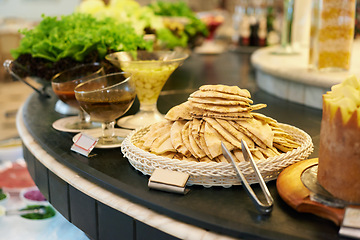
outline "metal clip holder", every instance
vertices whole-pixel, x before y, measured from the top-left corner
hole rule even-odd
[[[255,173],[256,178],[259,183],[266,200],[266,204],[261,202],[256,195],[248,182],[233,158],[230,152],[223,143],[221,143],[222,151],[226,159],[231,162],[237,174],[241,181],[243,186],[257,209],[261,214],[268,214],[272,211],[273,205],[273,199],[260,172],[255,163],[253,159],[250,151],[246,143],[241,139],[242,152],[246,161],[249,161]]]

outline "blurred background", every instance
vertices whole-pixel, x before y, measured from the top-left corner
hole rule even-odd
[[[250,54],[260,48],[281,44],[281,36],[283,29],[284,12],[285,4],[292,4],[291,11],[290,27],[291,35],[290,41],[294,49],[309,48],[312,5],[316,0],[182,0],[206,26],[209,34],[200,39],[191,39],[185,47],[191,52],[202,54],[217,54],[227,51],[233,51],[241,53]],[[76,11],[83,11],[91,13],[98,12],[99,0],[0,0],[0,128],[0,168],[2,162],[10,160],[16,161],[21,159],[21,141],[19,141],[16,126],[16,113],[30,94],[35,92],[23,83],[15,80],[10,76],[2,65],[6,59],[15,59],[10,50],[18,48],[23,35],[18,30],[23,29],[32,29],[42,21],[42,15],[51,16],[59,16],[72,14]],[[58,219],[59,226],[54,230],[44,229],[41,235],[32,235],[33,239],[46,239],[51,234],[57,234],[62,231],[67,231],[68,235],[66,239],[78,239],[82,238],[87,239],[82,233],[64,219]],[[354,38],[360,38],[360,0],[357,1]],[[158,1],[152,0],[125,0],[129,3],[134,2],[145,7]],[[177,22],[172,22],[165,25],[175,33],[181,26],[181,20]],[[5,231],[9,235],[6,227],[0,225],[0,236],[4,236]],[[14,220],[8,224],[15,227],[21,224]],[[15,149],[15,153],[9,150],[9,140],[11,146]],[[110,0],[103,0],[102,4],[110,4]],[[180,1],[174,0],[162,0],[173,3]],[[51,238],[55,239],[62,235],[56,235]],[[119,3],[123,0],[111,0]],[[26,239],[32,239],[28,235]],[[12,142],[13,138],[18,141]]]

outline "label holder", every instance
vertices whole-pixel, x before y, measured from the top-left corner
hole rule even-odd
[[[87,157],[88,157],[90,153],[96,145],[98,141],[98,139],[84,133],[80,133],[79,137],[78,138],[74,143],[71,148],[71,150],[81,154]]]
[[[154,171],[149,179],[148,183],[148,187],[152,189],[169,192],[181,194],[186,194],[189,190],[190,189],[186,189],[186,184],[190,176],[190,175],[186,173],[157,168]]]

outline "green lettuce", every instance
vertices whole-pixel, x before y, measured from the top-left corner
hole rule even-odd
[[[196,33],[200,33],[207,37],[208,33],[208,30],[206,24],[199,19],[196,15],[185,2],[182,1],[176,2],[157,1],[150,4],[149,3],[149,7],[153,10],[156,15],[163,16],[168,16],[185,17],[189,19],[189,21],[185,26],[185,33],[191,37],[195,35]]]
[[[56,62],[61,59],[69,57],[79,62],[83,61],[90,52],[97,51],[100,59],[103,59],[107,53],[117,51],[128,51],[140,49],[151,50],[153,45],[153,41],[147,41],[143,39],[143,35],[136,33],[134,29],[130,24],[124,23],[119,24],[111,18],[106,18],[98,19],[89,14],[81,13],[76,13],[59,18],[42,15],[42,20],[34,29],[23,29],[19,31],[24,35],[18,48],[11,50],[11,54],[15,59],[24,54],[30,54],[34,58],[41,58],[46,59],[52,62]]]

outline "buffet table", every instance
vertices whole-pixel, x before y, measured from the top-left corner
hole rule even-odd
[[[52,98],[46,99],[42,98],[35,93],[29,97],[19,112],[17,118],[17,126],[24,144],[24,156],[30,173],[38,187],[54,207],[67,219],[82,230],[92,239],[229,239],[233,238],[252,239],[338,239],[338,227],[330,221],[310,214],[299,213],[288,206],[278,195],[275,181],[268,182],[269,189],[275,200],[273,211],[269,216],[259,215],[251,201],[241,186],[234,186],[230,188],[217,187],[189,186],[190,193],[183,195],[151,190],[147,187],[148,177],[135,170],[122,155],[120,148],[108,149],[94,149],[89,159],[70,150],[74,134],[56,131],[51,125],[54,121],[65,116],[53,111],[57,99],[49,89]],[[321,111],[298,104],[289,102],[270,95],[259,89],[254,80],[254,72],[250,64],[250,55],[229,52],[218,55],[191,55],[180,68],[175,71],[166,84],[158,102],[160,112],[165,113],[172,107],[186,101],[188,95],[204,84],[219,84],[236,85],[250,90],[254,103],[266,103],[267,107],[259,112],[276,119],[280,122],[292,125],[305,131],[312,137],[315,148],[311,156],[316,158],[318,151],[321,115]],[[137,111],[139,104],[136,102],[127,114],[132,114]],[[253,187],[256,193],[262,191],[256,183]]]

